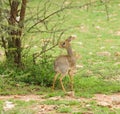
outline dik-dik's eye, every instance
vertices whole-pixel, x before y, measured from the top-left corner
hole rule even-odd
[[[64,41],[62,45],[64,46],[66,43]]]

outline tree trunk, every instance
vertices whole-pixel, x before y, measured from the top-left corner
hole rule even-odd
[[[10,9],[11,7],[10,14],[10,18],[8,19],[9,27],[9,31],[8,35],[9,33],[8,44],[8,53],[7,58],[10,62],[14,62],[19,68],[21,66],[22,62],[21,57],[22,59],[21,54],[22,50],[21,46],[21,42],[22,30],[24,26],[24,23],[25,13],[27,0],[22,0],[21,8],[20,11],[20,15],[18,15],[19,12],[18,5],[19,7],[19,2],[17,0],[14,0],[10,1]],[[19,16],[20,19],[18,21],[17,18]]]
[[[17,33],[15,29],[16,25],[17,27],[16,19],[18,11],[19,2],[14,0],[13,0],[11,4],[10,2],[10,16],[8,20],[9,26],[9,30],[8,35],[9,33],[8,42],[8,51],[7,60],[11,62],[15,62],[15,58],[14,58],[17,53],[16,52],[17,48],[16,50],[15,44],[15,41],[17,37]]]

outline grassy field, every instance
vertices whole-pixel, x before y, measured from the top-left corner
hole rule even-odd
[[[59,14],[61,15],[65,15],[65,19],[63,24],[63,21],[59,21],[58,28],[64,29],[67,28],[67,30],[62,37],[62,40],[73,34],[77,35],[77,39],[72,42],[72,46],[76,53],[80,56],[77,61],[77,66],[79,66],[77,73],[74,78],[74,82],[75,96],[80,97],[90,98],[94,96],[94,94],[109,94],[116,93],[120,92],[120,26],[120,0],[111,0],[108,4],[107,2],[108,16],[106,10],[106,6],[100,2],[95,3],[95,4],[88,7],[68,9]],[[52,81],[54,76],[53,65],[53,58],[51,64],[46,64],[41,67],[41,65],[36,66],[27,64],[28,69],[23,71],[15,69],[9,68],[11,67],[1,65],[0,74],[1,78],[0,79],[0,95],[10,95],[23,94],[21,95],[29,94],[46,95],[46,99],[50,97],[61,96],[65,97],[64,93],[63,93],[58,79],[55,91],[51,93],[51,89]],[[37,102],[39,105],[43,104],[58,105],[57,113],[80,114],[88,114],[83,112],[89,111],[89,107],[86,107],[86,102],[79,103],[78,101],[66,101],[64,100],[55,102],[53,101],[47,100],[43,102]],[[42,38],[49,38],[51,34],[36,32],[38,33],[33,33],[26,35],[27,41],[24,45],[32,45],[31,49],[28,53],[28,55],[34,52],[38,52],[40,49],[40,42]],[[32,114],[37,113],[30,110],[28,107],[36,105],[36,101],[32,101],[28,102],[11,99],[10,101],[14,102],[18,106],[13,110],[4,113],[7,114],[21,114],[21,110],[23,114]],[[94,100],[89,102],[90,108],[94,114],[119,114],[120,110],[116,109],[111,111],[108,107],[102,107],[98,106]],[[62,53],[63,54],[67,52],[56,47],[51,51],[47,53],[53,55],[55,57]],[[69,78],[65,77],[63,80],[66,90],[69,91],[70,89],[69,84]],[[90,0],[75,0],[72,5],[82,5]],[[61,17],[55,15],[51,20],[52,20],[48,27],[51,28],[54,23]],[[35,8],[39,3],[39,1],[35,0],[29,3],[30,7],[36,10]],[[46,14],[47,15],[59,7],[55,6],[57,5],[53,5]],[[4,104],[5,100],[0,100],[0,109],[1,111]],[[57,0],[52,0],[53,4],[59,4],[62,2]],[[81,109],[75,112],[70,108],[74,108]],[[34,23],[31,23],[26,24],[26,28]],[[69,0],[64,4],[69,4],[71,0]],[[30,16],[30,11],[27,11],[28,17]],[[46,80],[49,84],[44,84]],[[31,58],[28,60],[23,60],[28,62]],[[38,25],[39,28],[43,25]],[[44,27],[40,29],[44,30]],[[38,82],[40,78],[40,83]],[[43,78],[43,83],[41,83],[42,81]],[[57,35],[54,37],[58,37]],[[54,114],[54,112],[50,114]],[[37,81],[37,83],[34,82]]]

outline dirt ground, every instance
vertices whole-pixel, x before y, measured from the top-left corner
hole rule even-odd
[[[9,101],[10,99],[21,100],[25,101],[27,102],[32,100],[41,102],[44,101],[51,100],[56,101],[63,100],[68,101],[66,100],[70,101],[74,100],[72,101],[85,102],[89,102],[93,100],[97,102],[96,103],[99,105],[97,106],[102,106],[111,108],[120,109],[120,93],[116,93],[111,95],[99,94],[95,94],[93,98],[85,98],[71,97],[67,95],[64,97],[58,96],[47,98],[46,99],[44,95],[14,95],[4,96],[0,96],[0,100],[2,100]],[[46,114],[52,112],[54,112],[56,110],[57,106],[55,105],[49,105],[43,104],[39,105],[41,104],[36,104],[36,105],[29,107],[33,110],[37,110],[37,114]],[[9,106],[9,108],[11,104],[11,109],[12,108],[14,108],[13,104],[9,102],[6,103],[10,104],[8,106],[7,104],[5,109],[5,106],[4,107],[5,110],[10,110],[6,107]],[[58,114],[60,114],[59,112]]]

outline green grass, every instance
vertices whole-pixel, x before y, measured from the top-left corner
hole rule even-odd
[[[105,6],[99,2],[96,3],[96,6],[89,6],[88,10],[84,8],[79,9],[75,8],[67,10],[60,12],[61,16],[66,15],[65,21],[62,25],[62,28],[70,28],[65,33],[62,38],[64,39],[68,36],[72,34],[77,34],[77,39],[73,41],[72,46],[75,51],[83,57],[79,59],[76,62],[84,67],[79,69],[74,79],[75,90],[77,95],[89,97],[96,93],[108,93],[119,92],[120,70],[119,72],[120,64],[116,65],[119,61],[120,57],[115,56],[115,52],[119,52],[119,46],[120,42],[119,37],[116,33],[119,29],[119,25],[120,21],[119,20],[120,17],[119,6],[120,1],[116,0],[114,1],[110,1],[108,5],[109,17],[109,21],[107,21]],[[48,33],[32,33],[25,36],[27,43],[32,46],[31,50],[27,53],[27,57],[24,61],[26,65],[23,71],[18,70],[12,66],[6,65],[1,64],[0,73],[2,78],[0,78],[0,94],[4,94],[4,95],[17,93],[18,94],[39,93],[39,86],[45,86],[51,87],[54,74],[53,68],[53,64],[54,58],[47,60],[48,58],[43,59],[45,60],[38,60],[37,65],[31,64],[32,59],[31,55],[33,52],[37,52],[41,50],[40,41],[42,37],[48,38],[50,34]],[[66,54],[65,50],[62,50],[57,47],[51,51],[46,54],[54,57],[58,56],[61,52]],[[33,8],[34,14],[36,11],[36,5],[43,5],[38,1],[34,0],[34,1],[27,3]],[[54,2],[50,8],[50,9],[46,14],[46,16],[55,11],[56,7],[57,8],[55,3],[61,2],[54,0]],[[54,15],[48,27],[52,28],[53,22],[55,22],[61,17]],[[110,56],[98,56],[97,53],[99,52],[103,52],[106,51],[110,53]],[[68,78],[64,78],[63,81],[67,90],[69,90],[69,82]],[[80,1],[76,0],[72,5],[82,5],[88,1]],[[61,89],[59,81],[57,81],[56,86],[56,90]],[[27,18],[32,15],[27,9]],[[28,25],[30,26],[34,23],[32,22]],[[43,63],[47,61],[47,65]],[[39,28],[42,25],[37,25]],[[25,50],[24,49],[23,53],[27,52]],[[28,38],[32,36],[35,38]],[[35,88],[38,89],[37,93]],[[35,45],[38,48],[34,48]],[[17,88],[16,85],[20,85]],[[42,94],[41,90],[39,94]],[[37,84],[38,86],[33,86]],[[41,15],[43,14],[38,14]],[[48,91],[49,93],[49,88]]]
[[[101,79],[94,77],[87,77],[85,78],[81,77],[81,80],[80,78],[78,82],[78,77],[75,82],[76,82],[75,86],[76,90],[76,94],[82,96],[90,97],[90,96],[95,94],[96,93],[104,93],[108,94],[116,92],[120,92],[119,87],[119,83],[115,82],[105,81],[102,79]]]
[[[75,101],[71,100],[60,100],[56,101],[52,100],[48,100],[41,103],[41,104],[54,105],[65,105],[74,106],[79,104],[79,101],[73,100]]]
[[[35,111],[33,111],[29,109],[25,109],[21,108],[23,109],[17,108],[19,109],[15,108],[17,109],[10,110],[4,113],[5,114],[35,114]],[[3,113],[2,111],[1,113]]]
[[[120,26],[120,14],[119,10],[120,0],[111,0],[108,4],[109,21],[107,21],[107,17],[104,5],[99,2],[95,4],[96,6],[91,6],[87,9],[83,8],[80,9],[76,8],[64,11],[60,13],[61,16],[55,14],[48,24],[49,29],[51,29],[54,23],[58,23],[58,28],[64,29],[65,28],[69,28],[63,35],[61,41],[67,37],[72,34],[77,34],[77,39],[72,42],[72,46],[75,51],[82,56],[77,61],[77,65],[82,65],[83,67],[78,69],[78,71],[74,78],[74,83],[75,95],[78,97],[88,97],[86,98],[92,97],[95,93],[101,93],[110,94],[120,92],[120,64],[115,64],[120,62],[120,56],[116,56],[115,53],[120,51],[120,34],[118,34],[120,31],[119,24]],[[35,52],[40,52],[41,48],[41,38],[52,38],[51,34],[47,33],[42,33],[38,32],[36,33],[31,33],[26,35],[23,40],[23,46],[28,44],[31,46],[31,50],[29,52],[27,49],[23,50],[23,54],[27,53],[26,58],[22,61],[26,64],[22,71],[21,69],[17,69],[10,65],[1,63],[0,66],[0,95],[28,94],[34,94],[45,95],[45,99],[56,96],[60,96],[64,97],[65,95],[62,90],[60,84],[59,80],[57,80],[55,90],[56,91],[52,92],[51,88],[54,75],[53,66],[53,62],[56,56],[62,53],[63,54],[67,52],[56,47],[47,53],[47,55],[54,57],[49,60],[46,60],[50,57],[48,57],[41,61],[41,58],[38,58],[37,65],[32,64],[32,54]],[[49,100],[44,102],[45,104],[50,105],[59,105],[59,109],[57,111],[61,113],[72,113],[71,107],[75,106],[81,108],[81,104],[78,104],[78,102],[58,101],[53,101]],[[120,109],[112,111],[108,108],[104,107],[100,107],[93,103],[89,108],[96,114],[102,114],[102,111],[107,114],[107,113],[114,114],[120,114]],[[28,18],[37,11],[36,8],[40,1],[35,0],[28,3],[32,9],[32,11],[27,9],[27,18]],[[17,108],[11,111],[6,113],[10,114],[14,113],[16,114],[20,114],[22,105],[27,107],[26,103],[22,102],[15,101],[18,106]],[[53,0],[53,3],[46,14],[47,15],[54,11],[59,7],[56,4],[61,4],[61,1]],[[66,90],[68,91],[70,90],[69,83],[69,78],[65,77],[63,80]],[[75,0],[73,4],[76,5],[81,5],[87,2],[89,0],[83,1],[85,0]],[[73,112],[73,114],[81,114],[86,111],[90,110],[83,106],[78,112]],[[98,56],[97,53],[100,52],[109,52],[111,56]],[[25,29],[33,24],[33,21],[31,21],[25,25]],[[34,113],[28,109],[24,109],[22,113]],[[36,26],[42,30],[46,30],[45,29],[42,24]],[[0,101],[0,111],[2,108],[4,101]],[[64,14],[65,16],[64,24],[61,19]],[[65,107],[60,106],[62,103],[69,106]],[[57,40],[59,34],[54,36]],[[40,18],[44,12],[38,15]],[[43,3],[38,7],[41,8]],[[2,63],[3,56],[0,60]],[[47,64],[43,63],[47,61]],[[0,50],[4,50],[0,48]],[[99,6],[96,5],[100,4]]]
[[[71,108],[69,107],[62,107],[58,109],[58,112],[63,113],[71,113]]]

